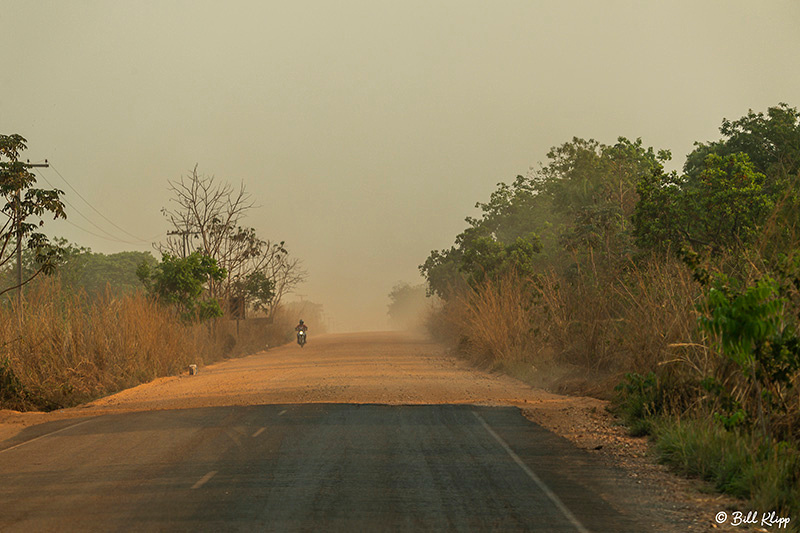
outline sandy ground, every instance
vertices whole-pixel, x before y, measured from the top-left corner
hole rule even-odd
[[[451,355],[442,345],[393,333],[333,334],[311,339],[306,348],[290,345],[201,368],[197,374],[163,378],[78,407],[47,413],[21,413],[0,410],[0,441],[10,438],[29,425],[53,420],[139,410],[180,409],[211,406],[304,403],[457,404],[510,405],[519,407],[528,418],[548,428],[597,456],[598,460],[622,468],[642,486],[642,497],[651,499],[666,521],[690,531],[724,531],[713,523],[715,512],[737,508],[737,502],[725,497],[700,493],[701,485],[669,474],[650,457],[646,440],[630,438],[606,410],[606,402],[594,398],[561,396],[536,389],[505,375],[484,372]]]

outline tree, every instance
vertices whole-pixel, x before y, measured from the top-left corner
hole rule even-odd
[[[469,216],[466,220],[470,226],[478,231],[473,237],[493,235],[498,241],[508,244],[513,242],[519,237],[524,237],[533,233],[544,236],[547,243],[556,243],[552,221],[552,207],[548,196],[541,193],[540,183],[531,177],[518,175],[511,184],[499,183],[497,188],[491,195],[487,203],[477,203],[476,207],[482,210],[481,218],[476,219]]]
[[[765,176],[765,191],[773,197],[780,195],[787,185],[787,178],[800,174],[800,114],[796,108],[781,103],[767,109],[767,113],[748,111],[747,115],[737,120],[723,119],[720,129],[723,140],[706,143],[695,143],[695,150],[687,156],[684,170],[692,181],[697,180],[704,170],[708,155],[713,154],[723,157],[737,153],[747,153],[755,171]]]
[[[537,190],[536,183],[527,177],[517,176],[511,184],[499,183],[488,202],[475,204],[483,212],[479,218],[466,217],[468,227],[456,237],[455,244],[449,249],[433,251],[419,269],[427,281],[427,292],[431,295],[435,294],[444,299],[448,298],[452,290],[462,288],[468,283],[475,283],[485,275],[495,276],[500,270],[509,268],[512,262],[529,273],[535,271],[536,257],[544,248],[543,241],[552,247],[556,241],[553,223],[549,222],[550,208],[550,199]]]
[[[582,256],[601,257],[608,266],[629,258],[633,252],[632,229],[631,220],[638,202],[637,184],[643,177],[651,174],[672,156],[668,151],[661,150],[656,153],[652,147],[645,148],[640,138],[633,142],[621,136],[614,145],[604,145],[594,141],[575,138],[570,142],[552,149],[547,155],[551,162],[539,172],[540,187],[543,193],[551,197],[554,209],[567,215],[561,235],[561,243],[578,258]]]
[[[258,260],[251,270],[255,272],[261,271],[273,284],[274,296],[267,312],[267,317],[272,318],[285,296],[293,291],[295,287],[307,279],[307,273],[302,267],[302,262],[297,258],[290,257],[284,241],[277,243],[271,243],[267,241]]]
[[[296,286],[306,280],[308,274],[303,268],[299,259],[290,257],[284,241],[277,243],[259,240],[255,248],[255,253],[249,255],[246,260],[238,264],[234,273],[229,273],[228,278],[232,293],[238,298],[244,298],[248,305],[265,314],[269,319],[273,318],[284,297],[293,291]]]
[[[519,274],[524,278],[529,278],[535,275],[534,256],[542,250],[538,237],[535,233],[531,233],[524,237],[518,237],[510,244],[505,244],[490,237],[483,237],[476,240],[469,248],[464,251],[462,264],[460,268],[467,276],[467,282],[474,287],[489,279],[494,279],[503,274],[513,271]]]
[[[662,254],[678,251],[689,238],[687,227],[690,215],[685,201],[683,187],[686,179],[675,172],[666,173],[660,165],[652,173],[644,175],[637,184],[637,192],[640,200],[636,205],[632,216],[633,232],[635,243],[640,250],[656,251]]]
[[[420,271],[427,280],[429,293],[447,299],[452,288],[468,284],[473,286],[512,269],[530,279],[539,270],[561,264],[578,264],[582,261],[600,262],[609,267],[621,264],[634,254],[632,219],[638,199],[637,184],[642,177],[650,175],[672,156],[669,152],[644,147],[641,138],[633,141],[620,137],[614,145],[603,145],[596,141],[576,138],[548,152],[549,163],[526,177],[519,176],[510,184],[500,183],[487,202],[475,204],[483,212],[479,218],[467,218],[468,227],[456,237],[455,244],[449,249],[433,251],[420,267]]]
[[[699,248],[707,248],[716,253],[738,249],[754,241],[765,222],[774,204],[764,186],[765,176],[755,170],[746,153],[738,152],[724,156],[709,152],[703,168],[694,179],[687,175],[666,174],[659,168],[640,180],[637,188],[641,198],[635,209],[633,220],[637,245],[646,250],[676,250],[686,244]]]
[[[689,234],[695,241],[702,242],[717,250],[730,250],[752,241],[758,230],[763,224],[773,205],[769,194],[765,189],[765,175],[756,171],[746,154],[739,152],[722,157],[712,153],[707,158],[704,170],[700,173],[698,182],[692,187],[687,189],[688,202],[690,202],[691,215],[688,220]]]
[[[238,280],[234,291],[237,297],[243,298],[245,302],[257,310],[263,312],[269,317],[276,296],[275,287],[275,283],[265,275],[263,271],[254,271]]]
[[[185,255],[192,251],[182,238],[184,231],[200,239],[200,248],[209,256],[213,257],[219,254],[224,241],[228,238],[228,232],[236,227],[245,212],[254,206],[242,183],[237,191],[228,183],[220,182],[213,176],[199,175],[196,164],[190,176],[182,176],[176,181],[169,181],[169,189],[173,194],[171,200],[177,204],[177,208],[171,209],[163,208],[162,212],[176,230],[176,235],[170,236],[162,247],[167,249],[174,255]]]
[[[64,192],[56,189],[44,189],[36,188],[36,176],[29,171],[29,165],[19,161],[20,152],[27,148],[27,140],[18,134],[0,136],[0,193],[2,205],[1,211],[5,219],[0,226],[0,270],[6,269],[15,254],[16,246],[27,249],[33,256],[34,269],[25,273],[21,282],[16,280],[9,285],[0,289],[0,295],[28,283],[42,272],[50,273],[54,270],[60,254],[59,249],[51,244],[46,236],[37,230],[44,224],[42,217],[51,215],[55,218],[66,218],[63,201],[59,198]]]
[[[224,262],[231,260],[231,251],[225,249],[226,245],[239,249],[241,244],[247,238],[247,230],[243,230],[237,225],[246,212],[254,206],[242,183],[238,189],[225,182],[220,182],[213,176],[199,175],[196,164],[190,176],[182,176],[176,181],[169,181],[169,190],[174,194],[170,200],[178,206],[173,209],[162,208],[162,213],[169,221],[174,228],[164,244],[158,247],[160,252],[183,257],[197,249],[201,250],[203,254],[216,260],[225,268]],[[213,283],[208,287],[212,295],[216,295],[218,287]],[[192,247],[190,237],[198,238],[200,242],[198,247]]]
[[[225,278],[226,271],[218,266],[215,259],[199,252],[195,252],[184,258],[164,253],[161,262],[152,268],[145,262],[141,263],[136,273],[138,277],[150,293],[166,304],[176,305],[180,310],[182,317],[186,320],[203,320],[223,315],[218,300],[212,297],[201,298],[206,284],[210,281],[220,281]]]
[[[239,224],[254,205],[243,184],[238,189],[211,176],[199,175],[196,165],[191,174],[169,184],[176,208],[161,210],[175,229],[160,250],[175,256],[191,251],[190,236],[199,241],[198,251],[211,258],[228,274],[221,280],[210,278],[208,288],[211,295],[223,299],[229,308],[243,297],[248,304],[264,312],[271,318],[284,296],[305,280],[307,275],[298,259],[290,257],[283,241],[276,243],[259,238],[254,228],[248,228]]]
[[[782,103],[767,109],[767,113],[748,111],[747,115],[735,120],[723,119],[720,129],[723,139],[706,143],[695,143],[695,150],[688,155],[684,167],[688,188],[699,188],[710,154],[723,158],[739,153],[746,154],[751,162],[753,172],[763,175],[762,192],[776,208],[757,223],[763,234],[759,240],[760,251],[768,261],[773,262],[787,249],[796,247],[800,242],[800,135],[800,111]]]
[[[59,256],[56,261],[56,270],[53,274],[59,277],[63,289],[75,291],[84,291],[91,297],[102,296],[108,288],[115,294],[141,289],[141,284],[136,275],[137,266],[146,261],[152,268],[157,262],[150,252],[127,251],[110,254],[94,253],[91,249],[73,244],[62,238],[54,237],[51,244],[59,249]],[[32,276],[39,266],[36,262],[35,254],[26,248],[22,252],[23,275],[26,279]],[[14,268],[8,268],[0,272],[0,286],[8,286],[17,276]]]
[[[444,300],[448,299],[453,289],[463,285],[465,283],[463,274],[460,269],[463,252],[455,246],[444,250],[433,250],[423,263],[418,267],[420,272],[427,282],[427,295],[436,295]]]

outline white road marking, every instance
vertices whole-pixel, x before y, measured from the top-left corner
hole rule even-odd
[[[256,437],[266,430],[266,428],[264,427],[262,427],[253,434],[252,437]]]
[[[37,437],[8,448],[1,450],[0,449],[0,453],[12,450],[31,443],[36,441],[56,434],[92,421],[94,419],[89,419],[60,429]]]
[[[216,475],[217,471],[211,471],[208,473],[195,483],[191,488],[192,489],[197,489],[201,487],[207,482],[215,475]]]
[[[285,410],[281,411],[278,415],[279,416],[281,416],[287,412],[287,410]]]
[[[589,533],[589,530],[584,527],[580,522],[551,489],[540,479],[536,473],[532,471],[510,447],[488,424],[477,412],[473,411],[473,413],[486,430],[503,448],[508,454],[520,467],[538,486],[580,533]]]

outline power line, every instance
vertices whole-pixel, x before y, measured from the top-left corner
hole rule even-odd
[[[127,231],[121,227],[116,224],[97,209],[71,185],[55,167],[51,163],[50,167],[69,187],[73,191],[94,211],[105,220],[113,226],[127,235],[136,239],[143,242],[149,242],[144,239]]]
[[[62,201],[90,224],[108,236],[103,236],[88,230],[70,221],[66,221],[71,225],[91,235],[115,242],[134,245],[141,244],[150,244],[162,234],[160,232],[149,239],[141,239],[133,235],[137,240],[133,241],[120,238],[97,224],[85,215],[74,205],[63,197]],[[102,216],[102,214],[96,209],[84,198],[76,190],[70,186],[88,205]],[[56,188],[44,175],[36,174],[40,177],[51,187]],[[128,235],[132,235],[121,228],[109,220],[110,223]]]
[[[110,241],[119,243],[130,244],[140,244],[132,242],[120,240],[120,239],[109,237],[93,232],[65,218],[64,222],[84,232],[96,237]]]
[[[91,234],[105,239],[127,244],[141,244],[145,240],[135,241],[130,241],[122,239],[106,230],[90,219],[65,198],[60,199],[85,220],[100,231],[106,234],[109,237],[105,237],[93,233],[70,222],[70,224]],[[43,175],[37,173],[37,176],[41,177],[47,184],[54,188],[56,187]]]

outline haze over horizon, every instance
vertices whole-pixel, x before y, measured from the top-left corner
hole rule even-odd
[[[385,329],[388,293],[396,282],[422,283],[417,268],[432,250],[450,246],[478,201],[486,201],[498,182],[510,181],[544,161],[550,148],[578,136],[612,144],[618,136],[641,137],[646,146],[673,151],[673,168],[679,168],[694,142],[719,139],[719,123],[784,102],[800,106],[800,3],[791,1],[565,2],[375,2],[371,1],[266,3],[253,1],[225,2],[37,2],[5,0],[0,7],[0,47],[9,52],[0,74],[0,134],[19,133],[29,141],[22,158],[54,164],[38,174],[66,192],[65,200],[114,237],[108,237],[68,206],[69,221],[47,221],[45,231],[98,252],[149,251],[170,227],[159,211],[169,203],[168,183],[193,169],[237,185],[242,181],[258,206],[243,222],[266,239],[285,242],[292,255],[302,259],[310,278],[296,293],[323,305],[335,330]],[[59,175],[118,228],[96,214]]]

